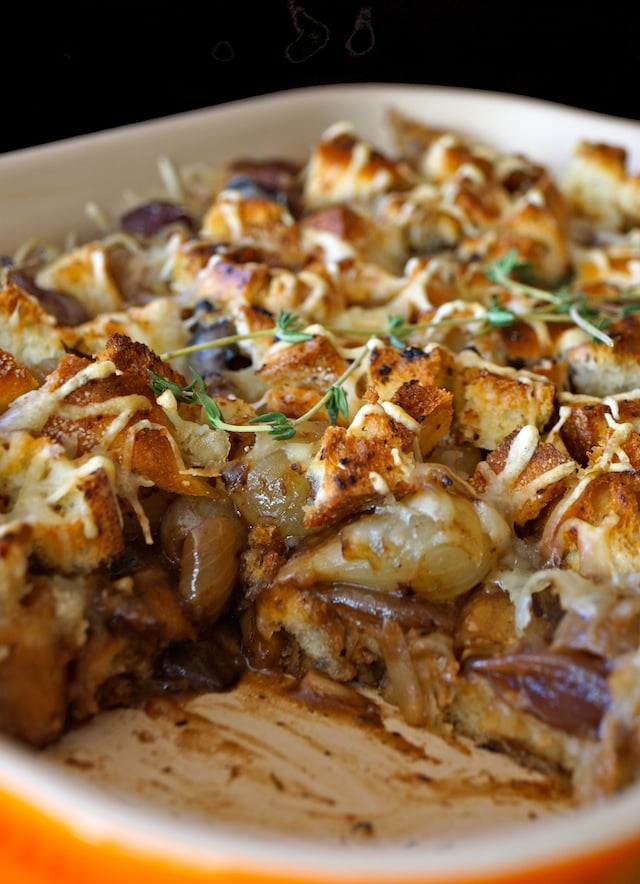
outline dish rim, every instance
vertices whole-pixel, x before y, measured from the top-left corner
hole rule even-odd
[[[52,148],[85,144],[135,132],[139,130],[196,121],[200,118],[204,119],[225,109],[237,109],[271,103],[279,104],[283,101],[309,95],[317,96],[334,94],[344,96],[350,91],[354,93],[381,91],[389,94],[407,92],[421,93],[434,96],[450,97],[455,101],[463,99],[488,100],[505,105],[514,103],[520,106],[528,105],[551,111],[603,122],[628,124],[630,132],[640,127],[640,119],[614,115],[550,99],[504,90],[494,90],[463,86],[452,86],[444,84],[422,84],[406,82],[368,80],[364,81],[318,84],[307,86],[297,86],[259,93],[236,99],[223,100],[214,105],[209,105],[91,131],[76,135],[70,135],[46,142],[0,152],[0,165],[7,158],[11,159],[44,152],[50,152]]]

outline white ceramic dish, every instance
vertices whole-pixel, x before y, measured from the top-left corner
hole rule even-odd
[[[4,741],[0,745],[0,858],[20,882],[55,880],[107,880],[116,874],[139,881],[336,882],[416,882],[581,881],[637,881],[640,867],[640,786],[598,808],[576,810],[560,795],[548,796],[539,779],[498,756],[455,749],[428,735],[408,730],[389,713],[387,730],[345,715],[333,718],[287,694],[265,692],[257,679],[233,692],[200,699],[186,706],[108,713],[38,756]],[[156,162],[164,154],[178,164],[200,161],[215,164],[237,155],[302,157],[328,124],[347,119],[376,144],[390,148],[385,114],[392,106],[436,126],[461,130],[499,148],[522,152],[559,172],[578,139],[605,141],[628,148],[631,168],[640,171],[640,124],[528,99],[464,90],[418,86],[360,85],[294,90],[0,156],[0,253],[9,253],[32,236],[61,240],[70,229],[89,237],[93,231],[83,209],[89,199],[116,213],[129,189],[147,195],[163,189]]]

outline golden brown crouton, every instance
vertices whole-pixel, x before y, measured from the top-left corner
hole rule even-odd
[[[414,181],[409,167],[388,157],[358,137],[350,127],[341,125],[328,129],[316,145],[310,157],[304,178],[304,200],[309,207],[316,207],[349,200],[366,201],[377,195],[396,189],[407,189]]]
[[[617,460],[625,458],[634,469],[640,469],[640,399],[634,396],[626,397],[621,396],[603,401],[581,397],[570,398],[562,408],[559,432],[563,442],[571,456],[583,466],[600,456],[600,450],[612,444],[617,450],[610,453]]]
[[[627,178],[627,164],[628,156],[626,150],[620,146],[584,140],[576,144],[571,161],[563,177],[562,186],[568,198],[578,213],[605,229],[613,230],[622,228],[629,220],[637,221],[640,214],[637,202],[633,207],[633,201],[628,199],[628,191],[633,188],[633,179]]]
[[[435,345],[423,349],[412,347],[402,350],[389,346],[377,346],[371,348],[369,356],[369,374],[371,383],[381,399],[391,399],[394,393],[403,383],[418,380],[422,386],[451,389],[454,375],[454,356],[448,349]]]
[[[374,262],[391,272],[401,272],[402,268],[407,256],[400,230],[387,224],[381,223],[376,217],[347,205],[333,205],[310,212],[303,216],[300,223],[305,242],[314,254],[319,257],[331,260],[337,252],[340,257],[349,256],[365,262]],[[325,234],[329,234],[331,238],[328,243]]]
[[[166,365],[143,344],[115,334],[94,361],[68,353],[48,377],[44,385],[31,393],[28,405],[22,400],[13,403],[2,417],[5,428],[21,429],[56,440],[74,456],[88,455],[97,449],[142,478],[168,491],[205,495],[210,493],[209,483],[187,469],[189,445],[188,427],[197,425],[188,420],[175,420],[158,404],[149,384],[149,370],[181,383],[185,380]],[[208,436],[199,443],[214,461],[229,450],[226,433],[205,427],[197,431]]]
[[[422,195],[421,188],[417,188],[415,192],[407,194],[391,194],[379,202],[376,208],[376,216],[380,222],[402,231],[408,253],[414,256],[428,256],[441,253],[445,250],[454,248],[462,239],[464,232],[464,219],[457,206],[450,206],[442,202],[439,195],[429,198]]]
[[[640,315],[632,313],[616,321],[607,332],[615,344],[612,348],[599,341],[585,341],[567,349],[564,354],[568,364],[572,386],[575,392],[595,396],[605,396],[618,394],[640,387]]]
[[[320,392],[301,386],[287,385],[267,388],[264,398],[264,406],[267,412],[280,412],[290,419],[297,419],[303,416],[318,403],[322,396]],[[329,416],[323,406],[315,414],[316,419],[329,422]]]
[[[210,241],[177,234],[171,238],[168,245],[167,268],[170,273],[173,288],[177,291],[181,291],[193,285],[200,272],[204,270],[210,261],[218,252],[218,244]]]
[[[522,525],[538,516],[547,505],[558,498],[567,490],[569,479],[577,473],[577,466],[572,459],[549,443],[541,442],[538,431],[533,427],[515,428],[485,460],[479,464],[469,482],[477,492],[490,501],[504,516],[517,525]]]
[[[64,350],[54,318],[39,305],[38,300],[11,281],[0,290],[0,347],[13,355],[17,361],[29,369],[60,358],[63,354]]]
[[[343,374],[347,365],[346,361],[338,352],[328,336],[316,334],[310,340],[289,344],[276,344],[268,350],[257,373],[260,378],[274,387],[284,388],[291,387],[304,387],[322,394]]]
[[[451,204],[465,220],[465,229],[470,230],[482,230],[494,226],[504,214],[507,206],[507,195],[503,189],[489,181],[481,180],[476,180],[472,177],[462,177],[455,189]]]
[[[626,240],[621,237],[610,243],[605,242],[589,246],[572,246],[573,286],[581,291],[589,301],[599,299],[608,300],[614,303],[620,299],[622,289],[635,289],[640,283],[640,246],[631,231]]]
[[[467,141],[460,135],[456,133],[446,132],[440,137],[432,140],[427,150],[421,158],[420,169],[423,175],[429,180],[440,183],[452,178],[463,167],[475,170],[479,179],[484,180],[490,179],[493,169],[492,161],[494,158]]]
[[[539,180],[534,188],[526,192],[520,199],[515,202],[502,220],[503,228],[507,235],[512,232],[521,237],[529,239],[541,247],[534,261],[536,276],[554,285],[565,276],[569,269],[569,252],[567,239],[568,210],[564,199],[554,182],[548,176]]]
[[[239,263],[229,256],[219,255],[209,261],[196,278],[192,296],[194,300],[205,297],[214,304],[224,307],[238,302],[246,304],[259,304],[263,293],[268,287],[271,277],[269,269],[266,265],[259,263]]]
[[[1,493],[5,502],[2,531],[20,532],[22,525],[30,526],[29,535],[21,540],[27,544],[27,555],[34,555],[41,565],[67,573],[88,572],[116,557],[124,550],[121,515],[115,492],[115,469],[109,458],[100,455],[68,458],[62,447],[44,436],[37,438],[17,430],[9,439],[0,441],[0,457]]]
[[[10,403],[20,395],[34,389],[38,386],[38,382],[31,372],[17,361],[11,353],[0,349],[0,413],[4,412]]]
[[[314,491],[314,498],[307,511],[305,522],[306,527],[335,524],[351,514],[362,511],[391,492],[401,494],[410,488],[408,477],[411,460],[406,454],[419,430],[419,425],[397,406],[387,406],[387,410],[380,404],[364,405],[349,428],[328,427],[324,434],[319,452],[309,466],[307,474]]]
[[[541,340],[537,330],[531,322],[519,321],[499,330],[509,363],[524,366],[530,368],[538,363],[542,359],[549,356],[552,348],[546,342]]]
[[[497,366],[478,357],[471,351],[464,351],[456,357],[456,370],[454,396],[455,415],[453,432],[460,441],[470,442],[482,449],[495,449],[515,428],[530,424],[541,430],[546,426],[552,416],[555,402],[555,387],[549,381],[526,371]]]
[[[606,578],[638,572],[640,568],[640,480],[636,471],[603,472],[596,467],[587,469],[574,488],[557,503],[546,522],[542,539],[541,550],[552,565],[571,568],[589,578]]]
[[[418,163],[424,152],[433,142],[442,137],[445,133],[443,129],[430,126],[403,113],[396,108],[391,108],[387,116],[394,140],[402,156],[417,167]]]
[[[119,309],[123,303],[123,298],[109,263],[109,250],[98,242],[90,242],[62,255],[58,259],[41,270],[36,277],[36,283],[40,288],[58,290],[74,296],[82,305],[90,316],[95,316],[102,312]]]
[[[286,206],[277,201],[259,197],[245,197],[236,191],[225,190],[221,192],[207,211],[202,221],[200,236],[217,244],[246,245],[254,245],[277,253],[284,265],[303,263],[303,253],[300,245],[298,229]]]
[[[411,380],[403,383],[394,393],[391,402],[399,406],[414,420],[419,424],[418,443],[422,457],[427,457],[448,434],[450,430],[453,418],[453,394],[446,390],[433,386],[423,386],[418,380]]]
[[[112,335],[123,334],[132,339],[143,343],[159,354],[178,349],[186,345],[188,340],[188,330],[182,319],[182,307],[178,302],[170,298],[157,298],[142,306],[132,306],[126,310],[101,315],[85,323],[70,327],[65,327],[60,330],[61,338],[67,348],[88,354],[93,354],[103,349]]]

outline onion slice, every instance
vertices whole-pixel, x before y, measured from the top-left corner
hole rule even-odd
[[[239,565],[239,555],[243,546],[241,533],[238,529],[237,520],[223,515],[208,517],[192,529],[186,536],[182,551],[179,587],[180,593],[191,608],[201,617],[211,622],[217,620],[226,609],[236,581]]]

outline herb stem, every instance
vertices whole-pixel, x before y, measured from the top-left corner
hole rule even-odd
[[[160,354],[161,361],[169,361],[175,358],[215,347],[221,347],[247,340],[270,336],[275,338],[276,332],[275,327],[271,329],[263,329],[252,332],[240,333],[217,338],[196,344],[190,345]]]
[[[363,346],[359,353],[342,374],[335,383],[331,385],[320,399],[303,415],[292,421],[296,425],[310,419],[316,414],[325,406],[331,403],[332,399],[336,396],[337,391],[342,390],[345,382],[354,372],[362,362],[364,357],[367,352],[367,347]],[[342,404],[344,407],[337,406],[337,410],[343,413],[346,418],[348,411],[345,400]]]
[[[612,338],[592,323],[585,319],[580,313],[577,304],[572,304],[569,309],[569,315],[574,323],[580,328],[606,345],[610,347],[614,347],[614,342]]]
[[[387,328],[381,330],[325,327],[326,332],[344,337],[365,337],[370,341],[377,337],[386,337],[395,348],[406,348],[404,339],[415,332],[477,324],[479,335],[520,322],[571,323],[606,346],[613,347],[615,342],[603,329],[618,317],[640,311],[639,291],[635,288],[620,296],[623,306],[603,302],[597,310],[582,292],[564,286],[553,293],[513,277],[514,273],[526,271],[529,266],[519,260],[517,250],[512,249],[484,271],[487,278],[512,294],[520,294],[541,305],[530,310],[517,311],[508,304],[503,305],[497,295],[483,315],[462,316],[408,324],[402,315],[389,315]],[[150,385],[157,395],[169,389],[180,402],[201,404],[212,427],[235,433],[250,433],[267,432],[279,439],[286,439],[295,435],[297,426],[313,417],[324,407],[331,423],[335,424],[340,414],[348,418],[349,404],[343,385],[362,362],[369,349],[366,342],[343,373],[303,415],[293,419],[280,412],[258,414],[243,425],[227,424],[217,402],[209,395],[203,378],[192,368],[193,380],[184,388],[151,372]],[[300,318],[288,310],[281,310],[272,328],[224,336],[163,353],[160,358],[166,361],[210,348],[225,346],[252,339],[267,338],[293,344],[311,340],[314,334],[306,330]]]

